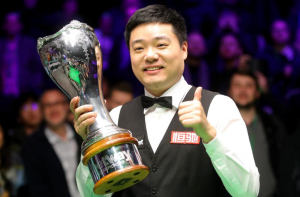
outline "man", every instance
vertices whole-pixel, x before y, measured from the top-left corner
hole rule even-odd
[[[115,84],[110,88],[107,99],[106,100],[106,106],[109,111],[110,111],[116,107],[117,107],[126,103],[132,100],[134,96],[133,95],[133,91],[132,87],[130,83],[126,81],[121,81],[116,84]]]
[[[232,76],[228,92],[229,96],[234,100],[237,105],[242,117],[246,124],[255,162],[260,173],[260,188],[259,197],[275,196],[278,175],[278,162],[279,164],[278,154],[280,151],[281,145],[286,133],[284,125],[274,114],[265,112],[257,107],[256,104],[260,96],[258,81],[254,73],[247,71],[237,71]]]
[[[259,174],[255,165],[245,125],[233,101],[225,96],[188,85],[182,76],[184,68],[184,61],[187,56],[187,39],[184,19],[174,10],[161,5],[150,5],[135,12],[126,25],[125,34],[125,40],[129,49],[133,71],[136,77],[145,86],[145,96],[151,97],[172,96],[171,100],[166,107],[156,104],[143,108],[144,97],[138,97],[126,104],[113,109],[110,113],[113,120],[118,126],[131,130],[134,137],[143,138],[144,146],[139,148],[143,163],[150,168],[150,173],[145,179],[133,186],[111,195],[116,196],[175,196],[222,196],[224,185],[231,196],[257,196],[259,185]],[[96,113],[88,112],[93,109],[91,105],[78,106],[79,97],[75,97],[70,104],[70,108],[75,114],[74,122],[77,133],[85,139],[87,126],[94,122]],[[93,183],[87,167],[80,163],[77,170],[77,185],[82,196],[96,196],[93,192]],[[184,143],[178,144],[176,140],[171,139],[171,133],[186,135],[185,131],[195,132],[202,139],[204,143],[194,144]],[[137,131],[133,127],[142,129]]]
[[[25,166],[25,170],[28,180],[31,197],[45,196],[78,197],[80,196],[76,187],[75,178],[76,167],[80,157],[80,145],[83,141],[75,133],[72,127],[68,124],[66,120],[68,112],[68,101],[65,95],[58,89],[50,89],[43,93],[40,101],[45,122],[45,124],[42,128],[27,139],[23,147],[23,152],[22,154]]]

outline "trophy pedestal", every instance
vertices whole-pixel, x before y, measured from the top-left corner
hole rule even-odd
[[[94,194],[104,194],[116,192],[124,189],[133,185],[137,183],[146,177],[149,173],[149,168],[143,164],[137,149],[137,142],[136,138],[132,137],[130,133],[119,133],[121,134],[116,134],[103,139],[95,143],[89,147],[85,151],[85,155],[82,160],[83,164],[88,166],[91,173],[92,178],[95,184],[94,187]]]
[[[94,186],[94,193],[97,194],[102,194],[113,193],[122,190],[131,186],[137,183],[143,179],[149,174],[149,170],[148,167],[141,165],[134,165],[136,166],[132,166],[113,172],[99,180]]]

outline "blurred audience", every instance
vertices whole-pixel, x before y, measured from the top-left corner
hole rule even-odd
[[[60,9],[55,10],[53,13],[46,14],[43,18],[43,23],[45,23],[45,31],[49,33],[45,36],[51,35],[55,33],[68,24],[73,20],[77,20],[81,22],[84,22],[84,18],[79,14],[79,9],[78,0],[64,0],[62,1],[56,2]]]
[[[5,133],[0,123],[0,197],[10,197],[13,195],[10,195],[11,191],[11,186],[12,186],[8,180],[7,179],[5,175],[6,170],[9,165],[8,161],[7,163],[8,151],[5,145]]]
[[[111,52],[111,54],[110,63],[112,67],[112,71],[119,71],[123,72],[125,71],[129,76],[131,72],[132,74],[130,56],[129,51],[126,45],[123,33],[126,24],[131,15],[139,8],[137,5],[133,4],[133,5],[125,7],[123,11],[123,15],[121,27],[123,27],[122,32],[121,34],[117,35],[117,37],[115,37],[115,40],[113,48]],[[119,58],[115,58],[116,56],[121,57]],[[132,1],[130,0],[123,0],[126,1]]]
[[[198,31],[193,31],[188,34],[188,54],[189,54],[185,62],[185,67],[183,75],[185,79],[188,83],[193,85],[196,86],[201,86],[206,89],[210,89],[210,81],[211,75],[210,70],[205,59],[205,54],[206,56],[207,50],[205,40],[201,33]]]
[[[142,94],[144,90],[141,84],[134,75],[131,68],[131,62],[130,57],[129,50],[126,45],[123,32],[124,32],[126,23],[130,17],[136,10],[140,8],[141,4],[140,0],[123,0],[120,6],[120,10],[121,14],[117,14],[114,19],[114,20],[121,29],[121,30],[117,35],[116,33],[114,44],[112,50],[110,54],[110,72],[106,74],[110,78],[121,78],[131,83],[133,87],[134,91],[134,95]]]
[[[112,48],[114,44],[113,29],[113,17],[111,13],[107,11],[107,12],[102,13],[99,19],[97,28],[95,28],[95,33],[100,43],[102,52],[102,56],[103,68],[104,71],[109,69],[110,65],[109,64],[109,59],[111,54]]]
[[[274,196],[298,196],[300,190],[298,176],[299,159],[297,155],[298,147],[297,143],[300,124],[300,4],[298,0],[283,1],[263,0],[186,0],[177,1],[123,0],[107,2],[100,7],[94,2],[78,0],[51,1],[46,7],[43,0],[19,0],[17,1],[0,1],[1,30],[0,35],[0,118],[5,137],[4,144],[1,148],[0,195],[8,195],[12,197],[46,194],[54,196],[74,196],[78,195],[72,181],[79,156],[78,136],[71,133],[74,116],[67,107],[68,101],[60,90],[46,90],[56,86],[43,69],[36,49],[37,38],[54,34],[74,19],[88,24],[93,27],[101,45],[103,60],[102,91],[108,110],[127,102],[136,96],[144,93],[144,87],[136,78],[132,72],[130,56],[123,34],[128,19],[138,8],[155,3],[165,4],[179,11],[186,20],[188,39],[188,56],[185,63],[184,77],[190,84],[224,94],[230,94],[239,107],[241,114],[246,122],[255,158],[261,174],[261,189],[260,196]],[[280,150],[281,140],[285,133],[291,137],[286,139],[286,144],[281,151],[280,168],[276,164],[278,157],[275,153]],[[27,160],[27,170],[25,175],[20,154],[22,142],[26,142],[24,150]],[[75,147],[73,152],[59,151],[61,147]],[[29,194],[27,184],[27,171],[30,185],[33,193]],[[68,154],[68,156],[64,161],[61,154]],[[44,93],[40,104],[37,99]],[[41,114],[45,116],[45,121],[41,121]],[[50,169],[47,163],[55,167]],[[70,161],[70,169],[66,167]],[[238,88],[233,84],[239,83]]]
[[[259,86],[257,79],[254,73],[250,71],[237,71],[232,74],[228,91],[228,95],[233,99],[237,106],[243,119],[246,124],[253,153],[254,159],[260,175],[260,189],[258,197],[268,197],[275,196],[276,192],[278,176],[278,164],[279,162],[278,153],[281,149],[282,143],[286,135],[286,131],[283,122],[279,120],[277,116],[269,112],[264,111],[257,107],[256,103],[259,99],[260,95]]]
[[[23,92],[14,102],[13,107],[13,111],[16,116],[16,124],[8,130],[9,144],[9,156],[8,158],[9,162],[9,166],[5,172],[6,177],[12,185],[11,196],[27,196],[28,192],[28,188],[26,176],[24,168],[24,164],[21,156],[22,146],[27,137],[33,134],[37,130],[38,130],[42,121],[42,115],[40,110],[39,101],[39,97],[33,92]]]
[[[218,18],[218,23],[214,33],[212,37],[211,38],[213,43],[220,37],[224,34],[227,33],[231,33],[235,34],[240,38],[239,42],[243,45],[243,51],[249,54],[254,55],[257,47],[256,39],[254,33],[248,30],[249,29],[245,30],[243,27],[244,22],[242,16],[239,15],[238,11],[231,8],[226,8],[225,6],[220,12]],[[249,21],[247,24],[250,26]]]
[[[216,65],[213,72],[213,80],[212,89],[223,94],[226,94],[226,90],[228,86],[229,80],[231,76],[232,72],[233,72],[238,69],[240,56],[243,54],[243,49],[237,35],[233,33],[226,33],[220,37],[219,47],[218,48],[219,52],[218,57],[215,62]]]
[[[131,84],[125,81],[121,81],[115,84],[110,88],[108,96],[106,100],[106,106],[108,110],[109,111],[118,106],[123,105],[128,102],[132,100],[134,98],[133,91]]]
[[[80,196],[75,183],[75,174],[78,163],[80,160],[80,147],[82,140],[80,136],[78,136],[69,122],[67,122],[67,117],[69,110],[69,101],[63,92],[58,89],[51,89],[45,91],[42,95],[40,101],[42,112],[45,122],[41,129],[29,137],[24,144],[22,154],[25,165],[26,174],[27,174],[30,192],[31,197],[49,196],[64,197],[78,197]]]
[[[41,1],[37,0],[23,0],[23,4],[24,8],[21,13],[23,24],[24,22],[23,28],[24,26],[23,33],[24,33],[31,36],[35,39],[37,39],[40,37],[44,37],[47,33],[45,30],[45,26],[46,26],[43,20],[44,17],[43,12],[40,8],[42,5]]]
[[[30,37],[23,35],[22,32],[23,25],[20,19],[20,13],[16,12],[11,12],[5,15],[5,20],[2,26],[6,33],[6,36],[0,39],[0,56],[1,90],[1,94],[4,96],[15,98],[19,96],[22,91],[31,90],[36,90],[41,91],[43,83],[44,72],[38,54],[36,50],[36,41]]]
[[[11,110],[13,102],[22,92],[29,91],[33,91],[39,94],[46,85],[46,84],[50,79],[46,78],[46,73],[43,68],[36,50],[36,41],[30,37],[22,34],[23,25],[20,19],[20,12],[10,12],[5,15],[4,22],[2,26],[6,34],[0,38],[0,112],[0,118],[3,118],[7,121],[4,121],[5,127],[9,126],[13,124],[14,115]]]
[[[284,105],[285,103],[285,93],[291,89],[295,87],[297,81],[300,75],[300,58],[299,54],[291,43],[291,34],[290,29],[287,23],[283,20],[276,20],[271,24],[270,40],[271,44],[266,46],[262,53],[258,54],[256,58],[266,61],[267,65],[267,75],[270,85],[270,90],[273,96],[280,102]]]

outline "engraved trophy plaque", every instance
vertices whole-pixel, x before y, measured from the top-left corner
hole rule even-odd
[[[131,186],[139,182],[149,174],[149,168],[143,164],[137,148],[138,143],[136,138],[132,137],[131,131],[119,127],[113,122],[105,105],[102,90],[102,54],[100,44],[93,30],[89,25],[73,20],[59,31],[55,34],[38,39],[37,48],[42,63],[47,74],[66,95],[71,99],[76,96],[80,96],[80,105],[89,104],[93,105],[93,110],[98,114],[94,123],[88,128],[86,141],[82,144],[83,164],[88,166],[92,178],[94,182],[94,194],[102,194],[113,193]]]

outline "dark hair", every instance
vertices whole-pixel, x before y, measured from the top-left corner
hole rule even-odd
[[[57,86],[53,86],[53,87],[44,88],[44,89],[40,97],[40,100],[44,95],[45,93],[53,91],[57,91],[61,93],[61,95],[66,99],[64,100],[68,101],[70,100],[66,94],[65,95],[64,91]]]
[[[249,70],[237,70],[239,69],[235,70],[231,75],[230,82],[231,85],[231,82],[234,76],[237,75],[247,76],[253,79],[255,83],[255,85],[258,91],[259,89],[259,85],[258,80],[256,76],[253,71]]]
[[[33,91],[29,91],[21,93],[21,95],[14,101],[13,106],[13,110],[16,116],[18,116],[20,112],[21,109],[26,102],[30,101],[35,102],[39,102],[39,96]]]
[[[133,90],[132,86],[129,82],[125,81],[120,81],[115,84],[113,85],[112,86],[109,90],[108,95],[109,99],[112,95],[112,92],[115,90],[117,90],[128,93],[133,94]]]
[[[155,4],[154,5],[150,5],[146,7],[142,8],[138,10],[131,16],[126,25],[124,34],[127,47],[128,47],[129,50],[129,41],[132,30],[138,26],[142,24],[149,23],[154,23],[171,24],[174,32],[178,38],[180,45],[185,41],[187,40],[186,26],[184,18],[175,10],[167,7],[163,5],[159,5]]]

